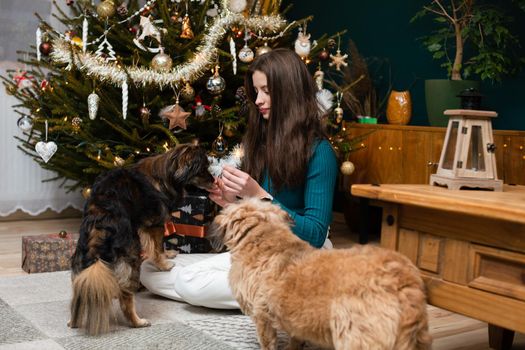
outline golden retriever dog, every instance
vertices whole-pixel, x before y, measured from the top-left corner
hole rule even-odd
[[[397,350],[430,348],[431,340],[428,331],[426,300],[423,282],[417,269],[406,257],[396,252],[373,246],[358,246],[347,249],[322,250],[314,248],[291,232],[289,215],[277,205],[252,198],[243,200],[224,208],[211,225],[209,238],[214,248],[220,249],[223,243],[230,250],[232,263],[229,278],[233,293],[243,312],[252,318],[256,326],[259,342],[262,349],[277,349],[277,329],[290,334],[290,349],[300,349],[304,340],[324,348],[355,350],[386,349]]]
[[[91,194],[85,205],[78,243],[71,260],[73,294],[71,304],[71,319],[68,325],[73,328],[82,327],[91,335],[108,332],[113,314],[112,303],[115,298],[119,300],[122,311],[133,327],[144,327],[150,325],[149,321],[138,316],[135,309],[134,294],[140,285],[140,266],[142,261],[141,252],[149,257],[160,270],[168,271],[173,267],[173,263],[167,261],[163,248],[164,223],[169,219],[172,206],[177,206],[187,185],[205,189],[212,186],[214,179],[208,171],[208,157],[202,148],[190,144],[178,146],[163,154],[144,159],[135,166],[128,168],[117,168],[99,176],[93,185]]]

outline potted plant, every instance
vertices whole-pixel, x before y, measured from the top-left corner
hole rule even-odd
[[[449,80],[438,80],[434,79],[425,81],[425,92],[430,125],[445,126],[448,120],[443,117],[443,110],[453,108],[459,108],[459,99],[455,96],[461,91],[470,87],[479,88],[479,80],[463,80],[467,78],[476,78],[493,82],[501,82],[503,77],[512,75],[518,72],[525,61],[515,49],[520,46],[519,39],[510,29],[513,18],[503,11],[502,7],[496,5],[495,1],[491,2],[475,0],[433,0],[426,5],[412,18],[411,22],[430,15],[438,27],[429,34],[422,37],[423,43],[434,59],[441,61],[441,66],[447,70]],[[514,0],[522,9],[525,4],[525,0]]]

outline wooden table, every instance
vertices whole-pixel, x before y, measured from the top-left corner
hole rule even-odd
[[[382,207],[381,246],[401,252],[408,256],[421,271],[427,287],[429,303],[436,306],[489,323],[489,340],[491,348],[506,349],[511,347],[515,331],[525,333],[525,186],[504,186],[503,192],[479,191],[458,191],[427,185],[353,185],[351,191],[353,195],[370,199],[372,203]]]

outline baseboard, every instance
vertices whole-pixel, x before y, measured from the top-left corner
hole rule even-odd
[[[74,218],[81,217],[83,213],[79,210],[71,207],[68,207],[59,213],[51,209],[48,209],[36,216],[29,214],[21,210],[18,210],[11,214],[7,216],[0,216],[0,222],[14,221],[31,220],[42,220],[57,219]]]

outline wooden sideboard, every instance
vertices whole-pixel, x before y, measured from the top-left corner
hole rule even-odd
[[[361,144],[363,148],[350,154],[349,160],[354,163],[356,170],[349,178],[348,183],[353,184],[361,183],[378,184],[428,184],[430,175],[436,172],[444,139],[446,128],[379,124],[365,124],[347,123],[345,127],[347,137],[352,138],[372,131]],[[498,178],[503,180],[505,184],[525,185],[525,131],[494,130],[494,141],[496,145],[496,157]]]
[[[384,124],[367,124],[347,123],[345,126],[347,138],[351,138],[365,134],[369,134],[360,144],[361,149],[350,153],[349,160],[355,164],[355,171],[352,175],[342,177],[339,188],[343,192],[347,194],[342,205],[343,210],[347,224],[353,232],[359,232],[359,243],[367,243],[370,236],[378,236],[380,231],[381,209],[369,206],[366,200],[359,200],[349,194],[351,184],[429,184],[430,175],[436,172],[444,140],[446,128],[434,127],[392,125]],[[494,130],[494,141],[496,145],[496,157],[498,178],[503,180],[505,184],[525,185],[525,131]]]

